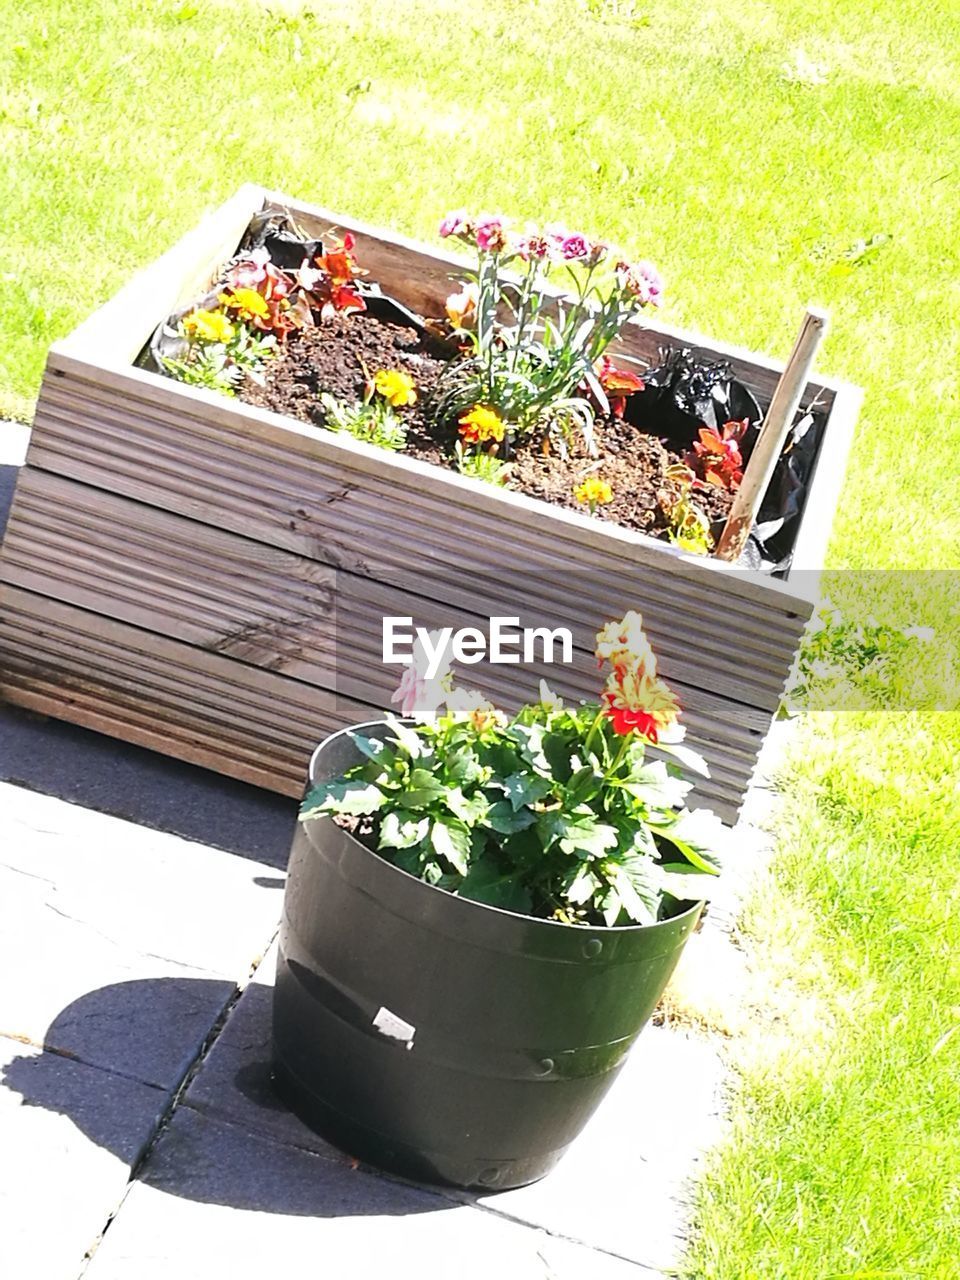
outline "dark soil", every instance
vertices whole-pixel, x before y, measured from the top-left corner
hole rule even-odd
[[[341,314],[316,327],[291,334],[281,357],[267,364],[265,387],[248,381],[239,393],[244,401],[316,425],[325,425],[319,394],[324,391],[347,401],[362,398],[366,378],[383,369],[400,369],[413,376],[419,393],[417,404],[399,411],[408,428],[406,454],[454,470],[453,446],[456,439],[455,426],[435,427],[429,416],[429,398],[448,356],[442,345],[407,326],[354,312]],[[611,484],[614,499],[594,512],[599,519],[658,536],[666,536],[669,525],[668,513],[681,491],[666,471],[681,458],[655,436],[630,423],[630,401],[626,420],[603,418],[595,424],[599,457],[590,457],[576,441],[568,458],[543,453],[542,441],[523,442],[513,451],[507,486],[553,504],[584,512],[573,496],[574,489],[591,473]],[[700,509],[718,526],[726,517],[733,495],[710,484],[697,488],[693,496]]]

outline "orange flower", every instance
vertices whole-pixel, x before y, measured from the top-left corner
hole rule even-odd
[[[499,442],[503,440],[505,432],[504,423],[494,409],[479,405],[459,417],[459,432],[465,444],[477,444],[493,441]]]
[[[475,322],[477,305],[479,300],[479,290],[477,285],[473,283],[466,283],[460,293],[452,294],[446,299],[445,308],[450,323],[456,329],[470,329]]]

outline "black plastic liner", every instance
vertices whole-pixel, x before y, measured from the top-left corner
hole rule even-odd
[[[668,448],[680,454],[691,447],[701,425],[719,430],[726,422],[747,420],[750,424],[740,447],[745,462],[750,459],[764,414],[751,389],[735,377],[730,362],[705,360],[690,348],[660,349],[658,365],[643,373],[644,391],[627,398],[626,419],[664,441]],[[799,409],[739,564],[768,572],[784,572],[789,566],[798,518],[827,417],[812,407]],[[723,523],[713,531],[718,536]]]

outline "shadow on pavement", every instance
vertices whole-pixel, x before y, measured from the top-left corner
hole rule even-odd
[[[411,1214],[455,1207],[455,1203],[436,1193],[366,1173],[346,1156],[327,1148],[327,1155],[299,1145],[287,1144],[268,1134],[277,1128],[276,1114],[286,1111],[269,1083],[269,1039],[266,1033],[243,1065],[238,1061],[217,1091],[217,1105],[194,1107],[182,1101],[138,1172],[140,1182],[181,1198],[259,1212],[318,1217]],[[91,1062],[102,1066],[119,1036],[152,1038],[159,1054],[168,1056],[162,1042],[179,1025],[174,1006],[214,1004],[222,998],[223,983],[181,978],[130,981],[97,989],[68,1006],[48,1028],[44,1046],[55,1051],[67,1041],[77,1044],[76,1024],[88,1027],[77,1053],[52,1052],[15,1056],[0,1073],[0,1085],[20,1095],[24,1106],[42,1108],[65,1116],[91,1140],[131,1166],[142,1153],[142,1137],[136,1139],[136,1118],[125,1100],[132,1076],[82,1065]],[[269,990],[264,987],[258,1019],[269,1027]],[[157,1120],[174,1091],[157,1091]],[[137,1076],[153,1075],[141,1049]]]

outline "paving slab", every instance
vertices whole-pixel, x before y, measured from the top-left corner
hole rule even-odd
[[[77,1280],[86,1251],[93,1247],[103,1226],[122,1199],[131,1169],[151,1138],[167,1099],[164,1091],[30,1046],[0,1038],[0,1274],[10,1280]]]
[[[662,1271],[678,1265],[688,1213],[688,1182],[702,1154],[718,1135],[722,1110],[720,1058],[713,1043],[699,1035],[653,1026],[646,1028],[611,1091],[559,1166],[541,1182],[513,1191],[476,1196],[443,1189],[440,1194],[479,1205],[492,1212]],[[234,1124],[275,1142],[344,1163],[348,1158],[305,1126],[277,1100],[269,1081],[272,989],[275,955],[273,950],[236,1005],[184,1097],[184,1105],[214,1119]],[[666,1080],[672,1104],[664,1103]]]
[[[261,1280],[264,1275],[350,1276],[350,1280],[383,1280],[384,1276],[425,1280],[561,1280],[644,1280],[652,1274],[646,1269],[434,1194],[374,1176],[307,1151],[291,1148],[184,1108],[178,1111],[95,1253],[84,1280],[208,1280],[212,1276],[229,1276],[231,1280]]]
[[[81,1057],[84,1061],[169,1088],[176,1084],[234,991],[271,941],[280,911],[282,878],[272,874],[265,885],[262,864],[0,783],[0,1033]]]

